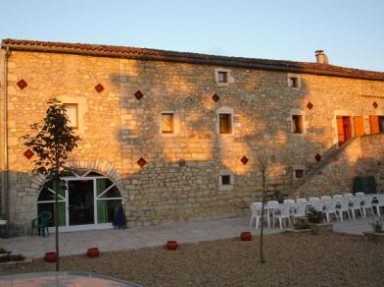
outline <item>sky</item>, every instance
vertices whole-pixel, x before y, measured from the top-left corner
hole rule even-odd
[[[101,44],[147,48],[238,57],[315,62],[314,50],[324,50],[328,57],[330,64],[352,68],[384,72],[384,0],[378,0],[8,0],[7,0],[0,0],[0,39],[6,38],[32,40],[79,43]]]

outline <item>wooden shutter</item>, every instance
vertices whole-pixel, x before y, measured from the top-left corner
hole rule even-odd
[[[379,124],[378,116],[372,115],[369,116],[370,126],[370,133],[372,134],[376,134],[380,133]]]
[[[353,118],[354,122],[354,135],[356,136],[360,136],[364,135],[364,126],[363,117],[361,116],[356,116]]]
[[[338,140],[339,144],[340,144],[344,143],[345,139],[344,134],[343,123],[343,119],[344,118],[340,117],[335,118],[337,119],[337,126]]]

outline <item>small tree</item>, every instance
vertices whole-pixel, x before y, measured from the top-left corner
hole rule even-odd
[[[28,134],[24,136],[26,146],[31,147],[34,152],[36,153],[38,158],[34,161],[35,167],[33,171],[42,174],[46,176],[47,182],[52,181],[56,187],[55,194],[54,215],[56,251],[57,258],[56,265],[56,271],[59,271],[59,256],[58,217],[58,189],[64,187],[60,182],[60,178],[62,174],[66,169],[66,163],[69,153],[77,146],[77,142],[80,138],[74,135],[73,129],[69,125],[69,120],[64,106],[56,99],[51,99],[47,102],[48,106],[45,117],[42,122],[32,124],[31,127],[36,133],[32,136]]]
[[[265,214],[265,209],[266,189],[266,175],[268,164],[268,154],[266,153],[258,153],[257,158],[258,166],[261,172],[262,180],[262,203],[261,216],[261,220],[260,239],[259,243],[260,261],[261,263],[265,263],[265,261],[263,249],[263,244],[264,230],[263,225]]]

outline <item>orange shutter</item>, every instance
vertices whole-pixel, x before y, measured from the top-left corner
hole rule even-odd
[[[361,116],[356,116],[353,118],[354,122],[354,135],[356,136],[360,136],[364,135],[364,126],[363,117]]]
[[[370,126],[370,133],[372,134],[376,134],[380,133],[379,127],[379,123],[378,116],[372,115],[369,116]]]
[[[338,140],[339,144],[340,144],[344,143],[345,139],[344,135],[343,122],[343,121],[342,117],[338,117],[336,118],[337,120],[337,126]]]

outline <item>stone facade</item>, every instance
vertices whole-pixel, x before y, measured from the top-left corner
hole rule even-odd
[[[125,50],[100,54],[93,46],[85,47],[74,44],[51,44],[12,41],[3,41],[1,56],[1,94],[2,172],[2,198],[3,214],[6,191],[8,195],[8,217],[12,228],[18,232],[27,232],[31,219],[37,215],[36,202],[44,179],[31,173],[34,161],[24,156],[27,149],[21,137],[31,132],[29,125],[44,118],[47,99],[56,98],[65,103],[77,105],[77,133],[82,139],[70,157],[70,165],[75,168],[91,169],[105,175],[117,184],[122,196],[129,225],[145,225],[243,215],[250,202],[259,199],[262,187],[260,161],[268,163],[267,186],[270,195],[275,191],[290,191],[295,184],[294,173],[301,169],[305,173],[318,165],[316,157],[338,148],[338,116],[349,118],[354,138],[354,116],[362,117],[365,135],[370,133],[370,115],[384,116],[384,74],[339,68],[338,72],[327,71],[328,64],[313,64],[310,69],[298,64],[283,69],[285,62],[268,63],[268,69],[247,65],[247,59],[207,56],[208,62],[194,63],[194,55],[180,53],[180,60],[168,59],[172,52],[142,51],[142,56],[125,56]],[[350,191],[352,173],[338,178],[343,184],[333,181],[327,184],[328,176],[316,177],[324,184],[302,184],[296,194],[334,193],[333,184],[338,186],[337,192]],[[327,165],[326,169],[336,168],[322,174],[344,174],[345,165],[353,166],[348,157],[364,157],[355,151],[348,154],[343,151],[343,160],[337,165]],[[359,153],[362,146],[369,146],[370,158],[375,158],[382,145],[370,146],[371,139],[381,136],[367,136],[359,141]],[[220,114],[230,115],[230,134],[220,134]],[[165,115],[172,117],[172,132],[161,132]],[[293,134],[293,115],[299,115],[303,131]],[[140,157],[145,164],[141,167],[138,163]],[[219,76],[225,76],[224,82],[220,82]],[[4,178],[8,178],[8,185],[4,186]],[[352,150],[353,142],[346,150]],[[10,52],[5,56],[7,46]]]

